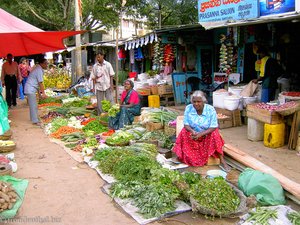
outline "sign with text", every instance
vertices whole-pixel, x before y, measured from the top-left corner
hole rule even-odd
[[[294,12],[296,7],[295,4],[295,0],[259,0],[260,6],[260,16],[267,16],[277,14],[287,13],[290,12]]]
[[[259,16],[258,0],[198,0],[198,14],[199,22],[219,21],[232,20],[240,20],[256,18]]]

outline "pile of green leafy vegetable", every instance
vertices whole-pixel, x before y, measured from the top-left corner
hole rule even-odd
[[[216,215],[220,215],[235,212],[238,207],[240,203],[240,199],[239,198],[231,187],[227,183],[222,177],[218,177],[213,179],[201,179],[201,181],[191,186],[191,188],[189,192],[190,196],[194,198],[200,207],[213,211]]]
[[[57,97],[49,97],[45,98],[40,98],[39,100],[39,104],[50,103],[62,103],[62,99]]]
[[[106,139],[106,143],[109,145],[115,146],[120,145],[125,145],[129,143],[129,141],[134,139],[134,136],[131,134],[125,131],[118,131]]]
[[[160,166],[157,161],[154,160],[145,155],[132,155],[134,156],[129,156],[119,161],[115,166],[113,174],[116,179],[122,181],[144,180],[146,180],[150,179],[151,175],[151,170],[159,168]]]
[[[104,126],[97,120],[94,120],[90,122],[81,129],[84,131],[84,132],[90,130],[90,131],[94,131],[95,133],[96,134],[97,134],[108,131],[108,128]]]
[[[95,160],[99,161],[98,168],[105,174],[114,174],[115,168],[115,167],[119,161],[120,161],[124,158],[129,156],[133,156],[134,154],[134,152],[129,150],[124,150],[121,148],[109,148],[99,151],[96,152],[93,158],[93,160]]]
[[[175,202],[179,197],[181,193],[173,184],[173,179],[177,178],[179,172],[161,168],[152,168],[150,172],[151,176],[147,179],[141,180],[137,180],[135,179],[131,181],[125,180],[114,183],[111,188],[111,196],[114,197],[125,198],[129,198],[133,200],[133,204],[139,208],[139,213],[141,213],[145,218],[158,217],[162,215],[175,209]],[[120,164],[123,162],[119,162]]]
[[[120,110],[120,105],[118,104],[116,104],[112,106],[111,107],[108,111],[108,115],[111,117],[115,117]]]
[[[105,112],[108,112],[111,107],[111,105],[110,101],[106,100],[102,100],[101,102],[102,106],[102,110]]]
[[[63,104],[64,107],[83,107],[88,105],[89,103],[90,102],[86,99],[82,99],[78,100],[69,102]]]
[[[155,158],[158,152],[157,147],[157,146],[153,144],[143,143],[135,143],[129,146],[124,147],[129,150],[132,150],[139,154],[144,154],[152,158]]]
[[[158,141],[162,143],[162,145],[161,147],[168,149],[172,149],[172,148],[174,144],[171,140],[169,136],[167,136],[164,132],[160,131],[154,131],[150,132],[146,132],[139,140],[140,141],[146,141],[144,142],[153,141]]]

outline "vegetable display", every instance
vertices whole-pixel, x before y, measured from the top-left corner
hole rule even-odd
[[[133,156],[129,156],[118,162],[115,166],[113,174],[116,179],[122,181],[143,180],[147,180],[150,178],[151,174],[151,170],[154,169],[159,168],[159,164],[155,160],[151,159],[147,156],[143,155],[135,155]]]
[[[172,121],[176,119],[178,115],[178,113],[168,110],[154,109],[150,109],[152,110],[147,110],[143,111],[140,117],[141,122],[142,124],[145,123],[149,122],[160,123],[163,125],[166,124],[168,124],[169,121]]]
[[[300,225],[300,212],[291,212],[287,214],[287,217],[293,225]]]
[[[269,225],[269,220],[272,219],[275,221],[277,218],[277,212],[278,211],[264,208],[256,208],[256,210],[254,211],[249,212],[250,216],[246,219],[247,222],[254,221],[254,225],[256,224],[259,225]]]
[[[108,112],[111,107],[111,105],[110,101],[106,100],[102,100],[101,102],[102,106],[102,110],[105,112]]]
[[[108,174],[113,174],[115,169],[116,164],[125,157],[134,155],[134,152],[129,150],[124,150],[120,148],[116,148],[113,150],[109,149],[105,149],[101,151],[97,151],[92,159],[100,161],[99,162],[98,167],[103,173]]]
[[[68,122],[68,120],[64,118],[59,117],[54,119],[53,120],[51,123],[51,130],[50,128],[51,133],[55,132],[56,131],[61,127],[63,126],[67,126]]]
[[[125,131],[118,131],[107,138],[105,142],[109,145],[115,146],[118,145],[125,145],[129,143],[129,141],[134,139],[134,136],[131,134]]]
[[[115,117],[120,110],[120,105],[118,104],[116,104],[112,106],[108,111],[108,116],[113,117]]]
[[[219,215],[223,214],[232,213],[238,208],[240,201],[239,197],[235,193],[233,189],[229,186],[223,178],[219,177],[212,179],[201,179],[201,181],[193,185],[192,185],[191,189],[189,193],[192,198],[198,203],[200,207],[213,211],[215,215]]]
[[[81,131],[75,128],[66,126],[63,126],[58,129],[58,130],[51,134],[51,137],[58,139],[61,139],[62,135],[67,134],[68,134],[76,132],[80,132]]]
[[[100,133],[108,131],[108,128],[104,126],[97,120],[92,120],[94,121],[91,121],[81,129],[84,131],[88,131],[88,130],[96,132],[94,133],[96,134],[100,134]]]
[[[0,181],[0,212],[2,212],[5,210],[7,210],[12,209],[16,202],[18,198],[18,195],[14,188],[12,187],[11,183],[2,181]]]

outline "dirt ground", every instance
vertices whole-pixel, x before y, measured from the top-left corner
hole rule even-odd
[[[18,170],[14,175],[15,177],[28,180],[29,184],[24,201],[15,219],[6,223],[11,225],[24,224],[46,224],[75,225],[132,225],[138,223],[127,214],[117,205],[112,201],[110,197],[101,191],[101,188],[105,183],[94,170],[90,168],[84,163],[78,163],[57,144],[50,142],[48,137],[44,133],[42,129],[31,124],[29,120],[29,112],[25,102],[19,102],[18,107],[10,109],[11,128],[13,132],[13,139],[17,144],[17,148],[14,152],[18,166]],[[250,142],[246,139],[247,135],[245,127],[232,128],[221,131],[227,142],[245,151],[295,181],[300,182],[299,158],[295,151],[291,151],[287,149],[270,149],[263,147],[262,142]],[[190,212],[167,218],[150,224],[177,225],[185,224],[192,225],[200,224],[207,225],[222,225],[235,224],[239,219],[216,219],[213,221],[207,219],[201,215],[193,214]]]

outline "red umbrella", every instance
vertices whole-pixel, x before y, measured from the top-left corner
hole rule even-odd
[[[0,57],[4,57],[9,53],[13,54],[13,56],[22,56],[35,54],[42,53],[64,49],[66,48],[63,42],[63,39],[77,34],[83,33],[86,31],[44,31],[16,17],[12,15],[0,8]]]

